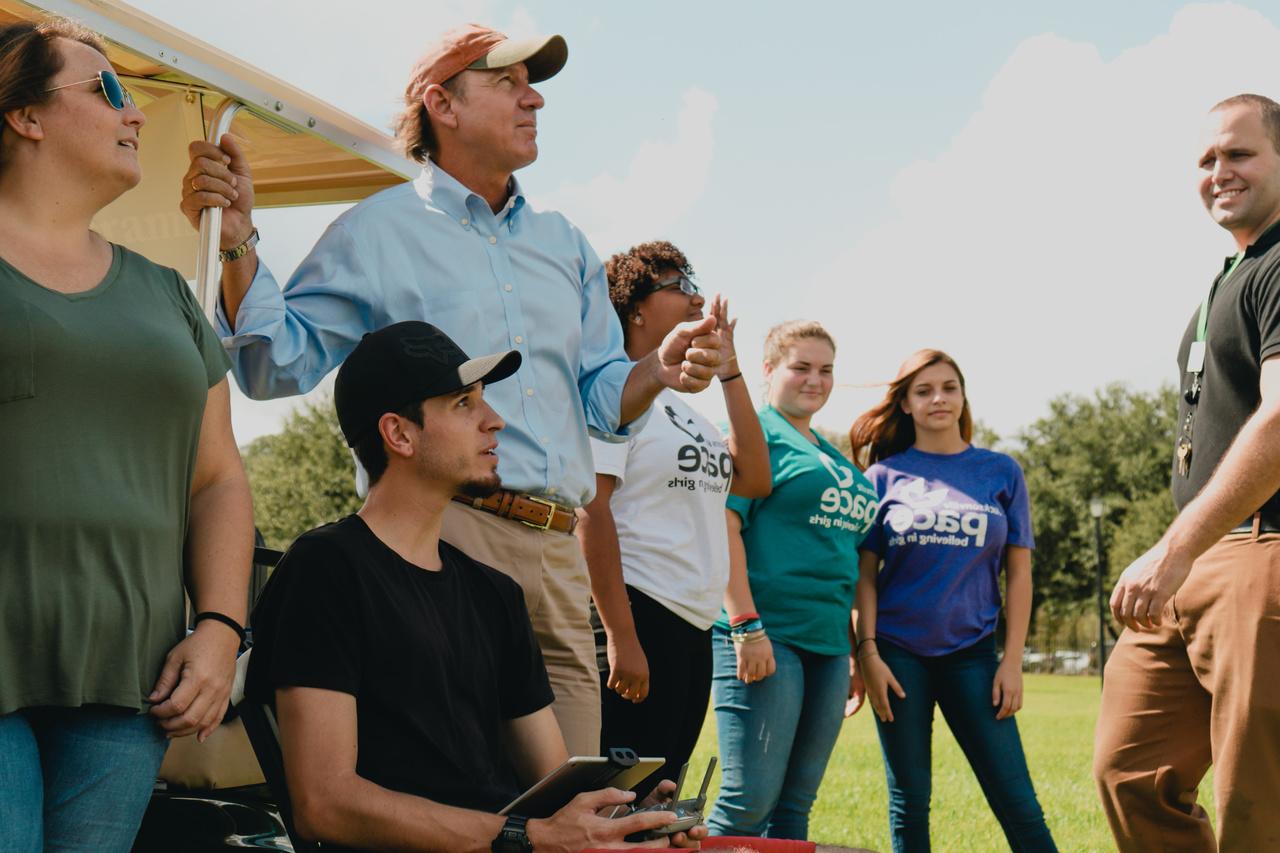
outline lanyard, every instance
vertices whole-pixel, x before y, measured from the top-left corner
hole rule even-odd
[[[1207,337],[1207,325],[1211,303],[1218,285],[1227,281],[1244,258],[1245,252],[1241,250],[1235,257],[1225,274],[1212,285],[1201,306],[1197,327],[1196,342],[1204,342]]]

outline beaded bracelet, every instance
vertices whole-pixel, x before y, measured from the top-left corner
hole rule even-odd
[[[757,642],[766,639],[767,635],[762,627],[757,630],[741,633],[735,633],[730,636],[734,643],[739,645]]]

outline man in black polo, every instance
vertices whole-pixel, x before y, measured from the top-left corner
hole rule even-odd
[[[1122,574],[1111,599],[1112,612],[1126,627],[1108,664],[1095,744],[1094,771],[1108,820],[1120,850],[1255,851],[1280,849],[1280,551],[1280,226],[1280,104],[1259,95],[1238,95],[1211,109],[1209,132],[1198,156],[1201,198],[1215,221],[1233,236],[1237,253],[1228,259],[1186,329],[1177,355],[1182,391],[1171,488],[1179,514],[1159,542]],[[1195,804],[1197,786],[1211,763],[1214,769],[1217,840],[1203,809]]]
[[[473,560],[439,538],[444,509],[457,493],[481,498],[498,490],[496,435],[504,422],[484,400],[483,386],[514,374],[522,359],[516,350],[470,360],[442,331],[412,320],[365,335],[338,372],[335,399],[341,430],[371,477],[368,499],[356,514],[302,535],[283,557],[252,616],[256,639],[246,692],[257,701],[276,703],[286,776],[298,832],[325,843],[325,849],[492,850],[507,853],[619,845],[627,834],[661,826],[675,818],[672,812],[650,812],[609,821],[597,810],[630,801],[632,794],[611,789],[585,793],[547,820],[505,819],[495,814],[526,787],[566,761],[566,748],[551,708],[552,692],[520,588],[510,577]],[[678,846],[692,844],[707,831],[700,827],[672,838]]]

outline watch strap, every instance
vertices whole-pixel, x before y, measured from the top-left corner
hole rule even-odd
[[[527,837],[526,830],[527,818],[516,815],[509,815],[498,835],[491,844],[491,853],[532,853],[533,848]]]
[[[221,262],[226,263],[237,260],[246,255],[259,243],[259,233],[257,228],[255,227],[249,236],[241,243],[231,249],[219,252],[219,258]]]

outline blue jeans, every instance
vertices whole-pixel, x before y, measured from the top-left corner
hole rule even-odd
[[[878,652],[906,693],[906,700],[889,693],[893,722],[876,721],[886,766],[889,795],[889,820],[894,853],[916,853],[930,850],[929,815],[931,792],[931,742],[935,703],[940,706],[947,723],[966,756],[1013,852],[1056,851],[1030,777],[1014,717],[997,721],[992,703],[992,683],[998,666],[993,635],[968,648],[938,657],[920,657],[886,640],[877,641]]]
[[[129,851],[140,824],[168,742],[153,717],[128,709],[100,706],[86,706],[78,708],[29,708],[0,716],[0,849],[8,853],[36,853],[43,851]]]
[[[712,693],[717,723],[722,772],[720,794],[706,822],[712,834],[807,840],[809,813],[840,730],[849,684],[848,655],[819,655],[772,641],[777,670],[772,676],[748,685],[736,678],[736,653],[727,631],[717,627],[713,629],[713,672]]]

